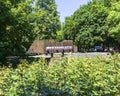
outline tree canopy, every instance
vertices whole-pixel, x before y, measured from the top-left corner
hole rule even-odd
[[[85,5],[82,6],[74,12],[74,14],[69,17],[66,17],[66,18],[63,30],[64,39],[72,39],[77,46],[81,49],[88,49],[96,45],[100,45],[105,48],[105,47],[109,47],[108,46],[108,43],[112,43],[110,45],[112,45],[113,41],[120,37],[119,34],[119,23],[118,22],[120,21],[119,10],[119,0],[94,0]],[[112,36],[116,34],[118,34],[114,37]],[[117,32],[118,32],[118,33],[114,33]]]
[[[120,22],[120,0],[93,0],[88,3],[88,4],[81,6],[72,15],[68,17],[66,17],[65,21],[62,25],[62,27],[61,28],[61,23],[59,19],[59,14],[57,11],[57,6],[55,2],[55,0],[0,0],[0,37],[1,35],[0,42],[0,60],[4,60],[6,56],[15,55],[23,55],[27,52],[26,51],[34,39],[55,39],[60,40],[65,39],[69,39],[73,40],[74,44],[76,44],[80,50],[83,49],[87,51],[88,51],[88,49],[97,45],[99,45],[103,47],[103,48],[111,46],[119,46],[120,48]]]
[[[110,35],[120,43],[120,38],[119,40],[120,36],[120,1],[118,2],[112,3],[109,14],[108,18],[107,18],[109,26],[110,26],[109,31]]]
[[[55,5],[55,0],[0,0],[0,36],[1,34],[0,43],[0,59],[3,60],[4,60],[6,56],[15,55],[22,55],[26,53],[26,51],[34,39],[55,39],[56,37],[57,31],[60,30],[60,26],[59,15],[56,8],[57,8],[56,3]]]
[[[36,38],[41,39],[55,39],[56,37],[57,32],[56,34],[56,32],[60,29],[60,25],[59,16],[57,11],[57,7],[55,3],[55,0],[36,0],[35,5],[33,10],[34,14],[33,12],[34,18],[33,22],[34,24],[34,31],[36,35]]]

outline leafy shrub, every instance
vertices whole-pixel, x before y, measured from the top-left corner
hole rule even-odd
[[[94,57],[90,58],[86,57],[72,57],[66,58],[68,57],[60,58],[53,58],[49,64],[48,66],[45,60],[41,59],[37,62],[32,63],[34,64],[29,64],[24,60],[19,64],[18,68],[15,69],[11,68],[2,68],[1,67],[0,72],[3,73],[0,77],[0,91],[1,95],[8,96],[35,96],[39,93],[40,96],[119,96],[120,92],[120,59],[119,55],[115,55],[111,57]]]
[[[29,65],[24,59],[19,65],[17,69],[9,68],[5,68],[5,70],[3,70],[4,75],[2,77],[1,75],[2,83],[2,91],[3,91],[2,93],[6,96],[28,96],[32,95],[32,96],[36,95],[36,92],[37,94],[39,84],[41,84],[42,79],[43,75],[44,75],[42,71],[46,71],[44,70],[45,66],[45,62],[43,60],[39,60],[39,62],[34,62],[34,64]],[[39,78],[40,76],[41,78]]]

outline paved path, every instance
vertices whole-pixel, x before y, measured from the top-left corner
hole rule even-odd
[[[64,53],[64,56],[67,57],[73,56],[74,57],[87,57],[85,56],[90,57],[99,56],[103,56],[110,57],[110,55],[106,52],[91,52],[87,53]],[[46,55],[42,54],[44,55],[40,55],[30,56],[28,57],[37,58],[41,58],[39,57],[47,58],[51,58],[51,55],[50,54]],[[62,55],[62,53],[54,53],[53,57],[61,57]],[[14,58],[19,59],[19,56],[9,56],[11,57],[7,57],[7,59],[16,59]]]
[[[64,56],[67,57],[73,56],[74,57],[87,57],[85,56],[89,57],[100,56],[104,56],[109,57],[110,55],[106,52],[91,52],[87,53],[65,53]],[[42,55],[30,56],[28,57],[40,58],[38,57],[49,58],[52,56],[49,54],[47,55]],[[62,53],[54,53],[53,57],[61,57]]]
[[[97,56],[105,56],[109,57],[110,55],[108,53],[104,52],[93,52],[89,53],[73,53],[73,56],[77,57],[76,56],[78,57],[79,56],[83,57],[84,56],[92,57]]]

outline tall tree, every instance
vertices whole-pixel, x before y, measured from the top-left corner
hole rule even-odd
[[[11,17],[12,14],[10,12],[11,4],[9,0],[0,0],[0,62],[2,59],[2,62],[7,53],[6,49],[8,46],[8,45],[7,38],[8,40],[7,34],[6,27],[11,24],[11,20],[12,16]]]
[[[0,52],[0,56],[1,60],[4,60],[6,56],[13,55],[17,55],[24,54],[26,50],[27,46],[27,41],[28,43],[31,38],[32,30],[31,26],[29,22],[29,18],[28,18],[30,13],[31,13],[32,9],[31,11],[31,6],[32,0],[16,0],[18,1],[14,0],[0,0],[0,34],[2,37],[0,39],[0,51],[3,51],[1,52]]]
[[[118,2],[112,2],[112,6],[111,6],[108,18],[107,18],[110,29],[109,27],[109,33],[114,39],[115,37],[115,41],[116,39],[120,44],[120,1],[118,0]]]
[[[56,33],[60,28],[60,24],[59,17],[56,7],[57,9],[56,3],[55,5],[55,0],[36,0],[35,5],[35,16],[36,16],[34,20],[35,20],[35,28],[34,32],[36,33],[36,38],[41,39],[52,39],[56,38]]]
[[[22,0],[16,4],[15,2],[15,7],[13,3],[13,7],[10,10],[11,13],[13,17],[11,25],[7,26],[7,30],[8,34],[7,34],[9,38],[9,40],[8,40],[10,45],[8,46],[13,50],[11,50],[14,54],[12,55],[20,55],[18,54],[22,53],[26,51],[26,43],[29,42],[31,36],[30,36],[32,33],[31,29],[32,31],[32,29],[29,22],[29,18],[28,17],[32,10],[31,9],[31,4],[30,6],[31,1],[29,0]]]
[[[108,13],[107,8],[98,2],[91,2],[87,5],[85,5],[81,7],[76,11],[75,12],[71,17],[70,15],[69,19],[67,18],[66,18],[64,30],[64,35],[65,33],[67,37],[64,37],[68,39],[69,36],[71,37],[69,39],[73,39],[77,45],[78,46],[81,48],[86,49],[90,48],[91,47],[96,44],[99,44],[101,41],[101,43],[105,41],[106,39],[106,35],[105,37],[107,30],[108,27],[106,21],[107,21],[106,19],[108,15]],[[66,30],[69,30],[69,32],[66,32]]]

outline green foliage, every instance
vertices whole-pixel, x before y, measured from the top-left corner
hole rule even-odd
[[[0,86],[2,93],[6,96],[18,96],[16,95],[21,96],[36,96],[36,95],[38,91],[39,86],[41,86],[45,74],[42,73],[44,73],[46,64],[45,63],[43,60],[41,60],[38,62],[34,62],[34,64],[30,65],[24,60],[22,60],[20,65],[19,65],[17,69],[9,68],[2,69],[1,73],[5,73],[0,77],[1,82],[0,82],[2,85]]]
[[[108,19],[108,23],[110,27],[109,31],[113,38],[114,38],[118,41],[120,42],[119,37],[120,39],[120,31],[119,33],[120,29],[120,22],[119,24],[120,20],[120,1],[118,2],[112,3],[111,7],[108,18],[106,19]]]
[[[108,15],[108,12],[106,7],[101,4],[100,4],[97,2],[93,2],[87,5],[85,5],[79,8],[71,17],[67,18],[66,18],[64,30],[64,38],[71,39],[81,48],[87,49],[91,47],[99,42],[101,42],[105,41],[106,37],[105,34],[106,36],[108,25],[107,27],[106,19]]]
[[[49,65],[42,59],[39,61],[32,64],[28,64],[27,62],[23,60],[21,65],[19,65],[17,69],[7,68],[1,68],[0,71],[0,89],[1,95],[10,96],[36,96],[38,92],[40,95],[45,96],[119,96],[120,92],[120,59],[119,55],[114,55],[108,58],[104,57],[95,57],[91,58],[85,57],[74,57],[66,58],[68,57],[62,58],[53,58],[50,63]]]
[[[64,39],[72,39],[74,42],[79,48],[79,49],[83,49],[86,50],[96,45],[103,45],[103,50],[105,47],[109,47],[109,45],[114,46],[116,42],[120,42],[119,38],[120,36],[119,32],[120,30],[120,23],[119,25],[120,19],[120,1],[118,0],[93,0],[86,5],[84,5],[77,9],[70,17],[66,17],[64,27],[63,29]],[[118,44],[115,45],[118,46]]]
[[[0,42],[0,62],[3,61],[1,62],[5,61],[5,57],[13,55],[25,55],[26,52],[33,40],[38,39],[56,39],[57,31],[60,30],[60,25],[59,16],[57,11],[57,7],[54,0],[15,0],[0,0],[0,37],[1,35]]]
[[[62,30],[58,30],[60,31],[57,31],[57,34],[56,39],[60,41],[64,40],[63,39],[63,34]]]
[[[36,36],[37,39],[56,39],[57,32],[56,34],[56,32],[60,29],[60,25],[59,16],[57,11],[57,7],[55,3],[55,0],[36,0],[34,8],[34,12],[36,13],[33,13],[34,20],[33,21],[34,28],[34,32]]]
[[[17,0],[15,3],[15,0],[0,0],[0,36],[1,34],[0,43],[0,51],[1,49],[0,56],[0,60],[1,58],[0,62],[2,60],[4,60],[6,56],[13,55],[20,55],[24,54],[29,45],[29,42],[33,40],[32,29],[30,24],[29,21],[28,17],[31,12],[31,0]]]

